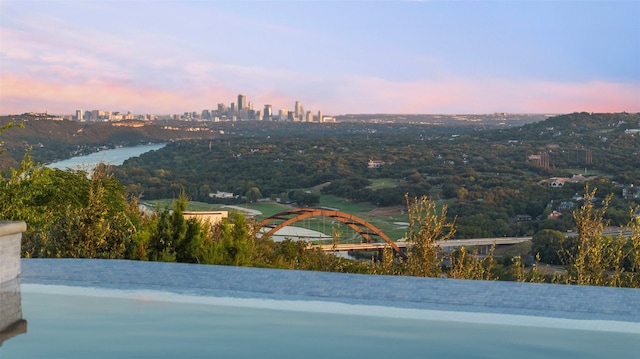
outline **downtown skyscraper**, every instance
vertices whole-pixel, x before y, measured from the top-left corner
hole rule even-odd
[[[237,110],[239,111],[247,108],[247,99],[246,95],[242,94],[239,94],[238,97],[237,106]]]

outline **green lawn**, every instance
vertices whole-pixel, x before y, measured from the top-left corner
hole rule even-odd
[[[202,202],[193,201],[189,201],[187,205],[187,211],[212,211],[221,210],[222,205],[218,204],[210,204]],[[163,199],[159,200],[149,200],[143,201],[143,204],[147,204],[153,206],[156,210],[160,211],[166,208],[171,208],[173,200],[171,199]]]
[[[257,210],[263,213],[261,216],[258,216],[258,219],[262,219],[287,210],[292,208],[291,206],[278,203],[274,202],[259,202],[245,205],[239,205],[251,209]]]
[[[367,187],[373,190],[377,190],[387,188],[392,188],[396,187],[400,184],[406,183],[406,182],[402,180],[398,180],[389,178],[384,178],[386,179],[368,179],[370,180],[372,184]]]
[[[354,214],[370,211],[376,208],[371,204],[367,202],[361,202],[355,203],[335,196],[329,195],[321,195],[320,200],[318,207],[324,207],[333,208],[343,212]]]

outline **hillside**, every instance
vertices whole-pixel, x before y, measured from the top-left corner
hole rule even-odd
[[[27,115],[7,116],[0,117],[0,126],[10,122],[22,124],[23,128],[13,128],[2,134],[2,138],[6,152],[0,159],[0,170],[17,165],[27,150],[32,147],[32,157],[39,162],[50,162],[75,156],[94,152],[101,148],[112,148],[120,146],[132,146],[152,142],[161,142],[190,139],[215,138],[217,133],[209,130],[203,131],[192,131],[193,127],[199,125],[191,123],[180,126],[136,121],[130,121],[103,123],[83,123],[66,120],[45,120]]]

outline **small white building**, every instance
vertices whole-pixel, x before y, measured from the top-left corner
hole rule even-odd
[[[194,218],[204,223],[209,223],[212,227],[216,225],[224,219],[228,217],[228,211],[184,211],[183,215],[186,220]]]
[[[385,164],[385,162],[383,161],[378,161],[370,160],[368,163],[368,168],[379,168]]]
[[[235,197],[233,193],[218,191],[215,193],[209,193],[209,197],[211,198],[226,199],[231,199]]]

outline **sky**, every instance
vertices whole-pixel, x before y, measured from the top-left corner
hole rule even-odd
[[[178,114],[215,108],[221,102],[229,106],[242,92],[257,110],[270,103],[276,113],[281,108],[292,110],[297,99],[305,109],[330,115],[370,113],[457,114],[507,113],[640,112],[640,0],[614,1],[520,1],[246,1],[98,0],[66,1],[0,0],[0,114],[39,112],[74,114],[76,109],[163,114]]]

